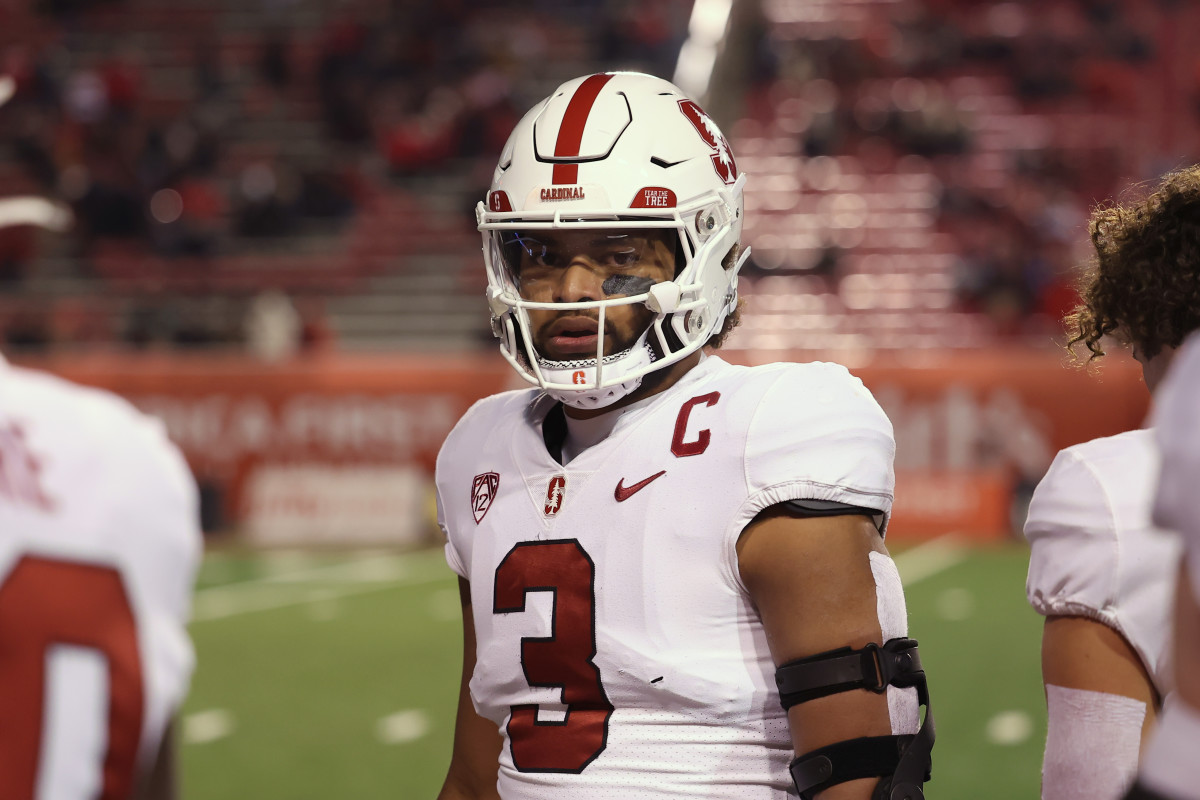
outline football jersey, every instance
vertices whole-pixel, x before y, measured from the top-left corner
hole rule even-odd
[[[43,373],[13,367],[0,360],[0,710],[0,797],[15,800],[126,800],[140,770],[150,767],[168,722],[186,694],[194,658],[185,627],[201,548],[196,490],[189,471],[160,424],[111,394],[78,386]]]
[[[820,363],[738,367],[709,356],[668,389],[625,410],[609,435],[562,467],[547,450],[541,423],[556,403],[532,389],[482,399],[464,416],[443,445],[437,471],[439,518],[447,534],[446,559],[470,584],[478,654],[469,690],[477,713],[497,723],[504,735],[498,787],[505,800],[712,798],[783,798],[790,794],[791,737],[774,682],[775,669],[758,615],[740,578],[735,549],[738,535],[760,511],[793,498],[837,501],[891,513],[894,443],[890,422],[860,381],[838,365]]]
[[[1174,686],[1170,668],[1170,607],[1179,555],[1179,540],[1151,524],[1151,503],[1158,457],[1151,430],[1135,430],[1069,447],[1060,452],[1033,494],[1024,530],[1031,547],[1026,593],[1033,608],[1044,616],[1075,615],[1097,620],[1118,632],[1138,654],[1161,697],[1167,695]]]
[[[1156,521],[1182,535],[1187,561],[1188,572],[1194,591],[1200,595],[1200,491],[1196,490],[1200,482],[1200,411],[1196,399],[1200,394],[1200,334],[1193,333],[1177,352],[1166,377],[1156,391],[1152,420],[1161,455],[1161,470],[1155,493],[1153,514]]]

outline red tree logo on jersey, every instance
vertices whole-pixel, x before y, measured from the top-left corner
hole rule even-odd
[[[566,482],[564,476],[557,476],[552,478],[549,484],[544,508],[544,512],[547,517],[552,517],[557,515],[562,505]]]
[[[494,472],[487,472],[475,476],[473,480],[472,493],[472,508],[475,520],[478,525],[482,521],[495,497],[498,488],[499,474]]]
[[[739,175],[732,152],[727,141],[711,118],[693,100],[679,100],[679,106],[684,115],[690,121],[706,144],[715,151],[711,157],[714,168],[717,174],[725,184],[733,184]]]

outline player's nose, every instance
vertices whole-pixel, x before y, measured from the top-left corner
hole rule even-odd
[[[593,263],[582,257],[575,257],[560,272],[556,292],[555,302],[581,302],[601,300],[603,277]]]

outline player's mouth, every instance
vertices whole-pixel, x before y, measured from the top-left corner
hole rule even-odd
[[[578,356],[595,356],[597,348],[599,327],[596,319],[583,316],[570,316],[557,318],[547,327],[544,340],[547,346],[545,355],[556,360],[566,360],[565,357]]]

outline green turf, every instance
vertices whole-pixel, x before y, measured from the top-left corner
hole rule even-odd
[[[408,557],[383,559],[386,568],[375,571],[362,555],[291,557],[224,554],[209,557],[201,574],[197,611],[212,610],[214,599],[252,600],[273,607],[199,619],[191,628],[200,661],[184,716],[220,708],[233,716],[232,732],[215,740],[182,745],[183,796],[189,800],[252,798],[256,800],[418,800],[435,796],[448,759],[458,681],[460,634],[454,578],[434,551]],[[1038,667],[1039,620],[1023,601],[1026,550],[1015,547],[973,552],[964,561],[908,587],[911,634],[919,639],[936,709],[938,736],[929,800],[1036,798],[1045,719]],[[388,744],[376,733],[382,717],[413,709],[424,713],[429,729],[408,732],[413,740]],[[1011,745],[989,739],[989,723],[1007,712],[1021,712],[1031,723],[1027,736],[1010,732]]]
[[[918,583],[907,590],[911,634],[920,641],[923,662],[929,679],[937,726],[937,741],[934,752],[934,780],[928,785],[927,800],[1038,798],[1039,794],[1041,754],[1045,736],[1045,710],[1040,673],[1041,618],[1027,606],[1023,592],[1028,550],[1016,546],[977,552],[959,565]],[[988,737],[988,726],[1001,713],[1012,719],[1012,712],[1018,712],[1031,723],[1029,735],[1015,744],[997,743]],[[971,614],[961,619],[951,619],[943,607],[962,597],[968,597]]]
[[[438,562],[436,578],[411,585],[384,581],[367,593],[329,600],[338,584],[308,583],[316,601],[192,624],[199,662],[186,712],[223,708],[233,714],[237,724],[232,735],[209,743],[183,746],[184,795],[191,800],[210,798],[302,799],[434,797],[448,755],[460,665],[460,623],[446,614],[447,607],[457,615],[457,593],[452,575]],[[378,720],[387,715],[412,708],[426,712],[431,725],[428,735],[404,745],[383,744],[376,735]],[[263,570],[241,567],[234,571],[243,576],[261,574]]]

